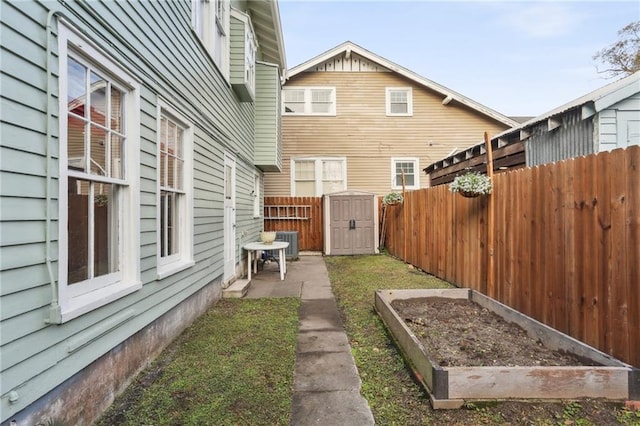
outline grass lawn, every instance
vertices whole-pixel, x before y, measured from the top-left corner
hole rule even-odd
[[[298,315],[299,299],[287,298],[283,299],[223,299],[201,317],[167,348],[151,366],[143,371],[102,417],[97,424],[102,426],[125,425],[288,425],[290,420]]]
[[[220,301],[173,342],[149,368],[139,375],[125,393],[118,398],[97,424],[101,426],[112,425],[288,425],[290,421],[299,300],[291,298],[279,299],[225,299]],[[447,288],[449,284],[387,255],[364,256],[325,257],[328,272],[362,381],[362,393],[368,401],[378,425],[640,425],[640,414],[623,409],[621,404],[595,400],[547,403],[500,402],[471,404],[460,410],[432,410],[426,393],[413,377],[374,309],[374,292],[378,289],[407,288]]]

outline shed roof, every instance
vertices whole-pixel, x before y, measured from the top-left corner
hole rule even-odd
[[[442,95],[443,99],[442,103],[446,105],[454,101],[506,125],[511,126],[517,126],[518,122],[496,111],[435,82],[419,75],[397,64],[371,52],[352,42],[347,41],[290,69],[287,74],[287,79],[295,76],[339,55],[354,53],[368,60],[376,63],[414,82]]]
[[[560,106],[491,137],[491,141],[493,149],[520,142],[526,139],[530,129],[545,121],[549,121],[551,126],[554,119],[569,111],[581,108],[582,119],[588,118],[635,94],[640,92],[640,70],[628,76],[606,85]],[[423,169],[425,173],[429,174],[436,170],[458,163],[462,160],[485,154],[484,141],[469,148],[451,155],[432,164]]]
[[[370,196],[375,197],[376,193],[358,190],[343,190],[345,191],[341,191],[325,194],[324,193],[324,197],[350,196]]]
[[[583,119],[587,118],[639,92],[640,92],[640,70],[626,77],[625,77],[586,94],[569,102],[531,119],[523,123],[516,128],[507,130],[495,136],[497,137],[514,132],[521,129],[535,124],[579,107],[583,107],[582,116]]]

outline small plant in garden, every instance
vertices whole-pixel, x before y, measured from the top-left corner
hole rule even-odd
[[[490,176],[480,174],[477,172],[468,172],[462,175],[457,176],[449,186],[450,192],[458,192],[466,196],[471,196],[486,195],[491,193],[493,188]]]
[[[630,409],[624,407],[620,409],[617,409],[615,415],[618,422],[623,425],[631,425],[635,426],[640,425],[640,410],[636,410]]]
[[[589,420],[582,417],[581,415],[582,407],[580,403],[576,401],[571,401],[564,404],[564,409],[562,415],[558,415],[559,425],[571,425],[582,426],[593,425]]]
[[[403,195],[397,192],[392,192],[387,194],[383,197],[383,203],[386,205],[393,205],[398,204],[403,202]]]

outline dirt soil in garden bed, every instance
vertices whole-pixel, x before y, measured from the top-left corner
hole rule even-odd
[[[471,301],[464,299],[432,298],[415,298],[404,300],[394,300],[391,304],[396,311],[437,362],[441,366],[568,366],[598,365],[590,361],[562,352],[551,350],[543,346],[541,342],[528,336],[525,330],[516,324],[505,321],[502,317]]]

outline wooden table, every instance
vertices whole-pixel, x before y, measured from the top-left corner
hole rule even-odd
[[[281,280],[284,280],[284,276],[286,273],[286,258],[285,249],[289,246],[289,242],[274,241],[272,244],[266,244],[262,242],[254,242],[244,245],[243,247],[248,253],[247,261],[248,271],[248,280],[251,280],[252,265],[251,264],[253,259],[253,272],[257,274],[257,263],[260,251],[271,250],[279,250],[279,267]]]

